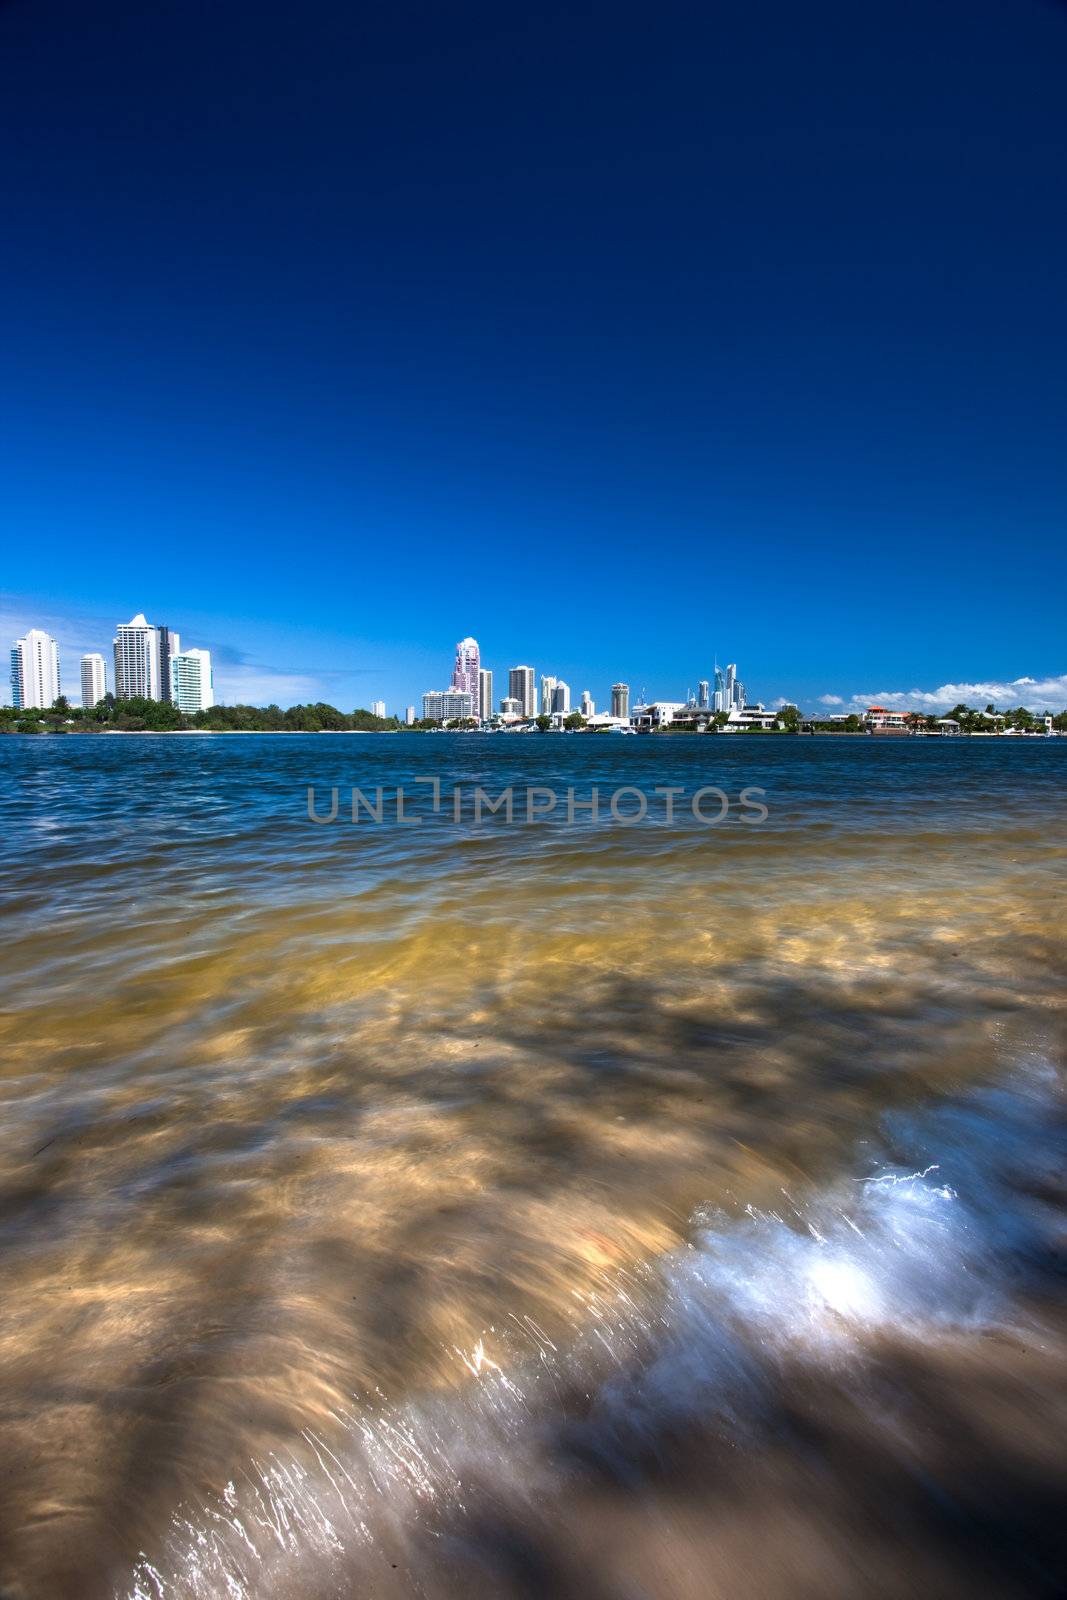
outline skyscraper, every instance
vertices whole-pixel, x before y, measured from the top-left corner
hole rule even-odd
[[[536,682],[534,669],[526,665],[520,665],[509,669],[509,692],[508,697],[518,701],[520,706],[519,715],[529,718],[536,714]]]
[[[493,715],[493,675],[491,670],[479,669],[479,714],[482,720],[489,720]]]
[[[148,624],[144,614],[140,613],[133,617],[129,623],[118,625],[113,643],[115,670],[115,695],[121,699],[140,697],[156,700],[161,699],[159,629]]]
[[[380,719],[385,719],[386,715],[386,706],[384,701],[379,699],[372,702],[371,710],[373,715]]]
[[[592,698],[588,689],[582,691],[580,705],[581,714],[587,719],[595,715],[595,703]]]
[[[556,713],[569,714],[571,709],[570,702],[570,691],[569,686],[564,680],[560,680],[555,683],[553,691],[551,710]]]
[[[557,679],[551,675],[542,675],[541,681],[540,710],[541,714],[551,713],[553,709],[553,698]]]
[[[17,640],[11,651],[11,689],[13,707],[20,709],[48,709],[61,693],[58,651],[55,639],[42,630],[31,627],[23,638]]]
[[[89,709],[99,703],[106,695],[106,671],[104,657],[98,653],[90,653],[82,656],[80,666],[82,707]]]
[[[407,726],[413,725],[416,719],[415,708],[413,704],[406,707],[404,720]]]
[[[204,649],[192,648],[183,652],[179,651],[169,657],[169,664],[171,683],[171,699],[183,713],[190,714],[207,709],[214,705],[213,681],[210,652]]]
[[[708,680],[701,680],[699,684],[698,693],[698,707],[701,709],[710,709],[710,685]]]
[[[162,624],[158,627],[159,643],[159,698],[164,701],[172,700],[171,685],[171,658],[181,651],[180,633]]]
[[[746,703],[745,688],[738,678],[736,664],[730,663],[725,669],[715,666],[715,687],[712,704],[712,708],[716,713],[723,712],[729,713],[734,710],[744,710]],[[705,687],[702,683],[701,688],[702,694]]]
[[[624,683],[617,683],[612,686],[611,695],[611,716],[617,718],[629,718],[629,686]]]
[[[471,694],[474,707],[479,704],[479,685],[480,655],[478,643],[474,638],[468,637],[460,640],[456,647],[455,663],[451,683],[453,689]]]

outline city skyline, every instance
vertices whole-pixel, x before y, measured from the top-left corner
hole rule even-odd
[[[275,705],[259,709],[237,706],[236,731],[393,731],[399,726],[481,727],[482,731],[547,731],[715,733],[831,731],[926,736],[1053,734],[1067,732],[1067,708],[1036,702],[1029,707],[957,705],[951,717],[939,719],[929,707],[917,712],[874,703],[844,711],[832,696],[814,712],[789,699],[769,706],[749,699],[735,663],[715,664],[712,677],[699,679],[683,700],[651,695],[642,687],[632,703],[630,685],[622,679],[611,684],[610,710],[598,713],[590,690],[583,689],[573,706],[569,682],[553,673],[543,672],[536,692],[536,668],[522,663],[507,669],[508,694],[493,704],[494,670],[483,667],[480,642],[468,634],[456,644],[449,688],[423,692],[421,722],[411,704],[391,714],[383,700],[373,700],[369,709],[354,708],[350,713],[328,705],[303,706],[295,720]],[[168,625],[151,625],[142,612],[116,627],[113,645],[116,696],[106,694],[106,663],[99,651],[82,655],[80,665],[82,710],[109,700],[102,719],[94,713],[93,725],[117,716],[122,731],[145,726],[146,700],[167,704],[172,715],[161,731],[183,728],[172,712],[195,718],[216,706],[210,652],[200,647],[182,648],[179,632]],[[13,726],[16,732],[40,732],[36,711],[64,710],[58,642],[44,630],[30,629],[12,646],[10,682],[15,707],[29,714]],[[541,710],[530,716],[531,701]]]
[[[508,668],[508,696],[495,703],[493,696],[494,671],[482,668],[479,642],[469,635],[456,644],[450,685],[445,691],[423,691],[423,719],[441,721],[470,718],[489,721],[498,717],[530,719],[539,704],[541,715],[563,720],[575,710],[588,720],[596,717],[595,702],[588,688],[580,691],[579,703],[572,708],[571,687],[565,679],[543,672],[538,697],[535,668],[521,664]],[[208,709],[216,704],[210,651],[200,648],[182,649],[180,633],[169,625],[149,624],[143,612],[116,626],[113,645],[115,699],[141,698],[173,702],[185,714]],[[62,694],[58,642],[43,630],[31,629],[11,647],[11,702],[18,707],[46,709]],[[708,680],[700,680],[698,696],[688,693],[685,705],[718,712],[745,710],[745,692],[732,663],[724,669],[715,666],[715,694],[710,696]],[[80,656],[81,706],[90,708],[107,694],[106,662],[98,651]],[[611,710],[600,718],[626,721],[630,710],[630,685],[617,681],[611,688]],[[368,709],[381,720],[413,721],[413,706],[390,712],[384,700],[374,699]],[[658,700],[641,692],[637,704]],[[657,703],[682,705],[660,699]]]
[[[753,687],[753,698],[773,708],[794,703],[807,713],[816,714],[861,710],[873,703],[900,710],[943,711],[960,702],[1059,710],[1067,705],[1067,673],[1020,674],[1013,678],[988,677],[907,688],[868,688],[847,692],[827,689],[820,693],[774,692],[779,685],[768,686],[765,673],[759,672]],[[214,641],[205,650],[209,658],[212,702],[255,705],[312,703],[349,704],[332,682],[280,671],[266,676],[232,658],[239,654],[224,642]],[[17,641],[35,628],[57,640],[59,662],[67,661],[65,692],[72,703],[78,703],[78,670],[73,664],[93,655],[105,655],[109,689],[114,690],[113,652],[97,650],[101,630],[114,636],[132,624],[90,623],[78,619],[68,624],[67,637],[77,641],[68,645],[53,631],[57,621],[44,610],[45,626],[23,611],[12,611],[10,597],[0,597],[0,628],[6,628],[13,649]],[[693,653],[704,655],[673,681],[665,671],[626,677],[630,703],[643,688],[647,699],[693,697],[700,705],[706,688],[712,709],[719,709],[718,690],[726,691],[726,668],[718,666],[714,652],[698,646]],[[370,710],[384,703],[387,714],[403,721],[412,702],[419,705],[425,692],[425,676],[421,687],[412,670],[396,672],[405,687],[394,695],[371,692],[351,697],[351,706]],[[529,686],[533,710],[523,714],[536,714],[541,708],[542,678],[554,676],[528,664],[505,665],[507,655],[494,649],[488,675],[514,693],[517,673],[524,673],[523,684]],[[580,697],[589,691],[596,706],[612,709],[614,679],[610,671],[601,680],[581,681],[581,688],[570,687],[571,706],[580,709]],[[425,675],[440,679],[448,675],[440,668],[444,653],[440,647],[433,651],[413,652],[413,658],[430,657],[438,664]],[[0,686],[0,704],[13,704],[10,674]],[[180,646],[180,632],[157,625],[156,633],[169,636],[175,650]],[[480,676],[472,701],[476,710],[482,705]],[[498,712],[505,696],[503,688],[493,702]],[[572,672],[568,687],[583,679],[585,675]],[[791,681],[804,681],[802,663]],[[381,674],[367,672],[365,681],[372,684]],[[132,621],[144,623],[144,613],[137,613]],[[700,675],[705,669],[714,676],[707,678]],[[901,673],[896,682],[909,681]],[[457,671],[454,655],[452,675]]]
[[[11,645],[7,699],[1,702],[19,708],[47,709],[62,695],[71,704],[90,709],[111,692],[117,700],[139,698],[173,703],[186,714],[213,707],[215,698],[211,651],[201,647],[182,648],[180,632],[166,624],[150,624],[142,611],[126,622],[114,624],[111,645],[111,685],[108,681],[108,662],[101,650],[80,651],[77,678],[68,666],[67,687],[63,688],[62,650],[57,639],[46,629],[31,627]]]

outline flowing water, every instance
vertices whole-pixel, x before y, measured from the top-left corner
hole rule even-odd
[[[10,738],[0,742],[4,930],[0,1024],[0,1595],[5,1600],[294,1600],[298,1597],[649,1600],[1060,1593],[1064,1580],[1064,1439],[1063,800],[1067,741],[315,735]],[[594,787],[648,794],[646,821],[564,812]],[[734,801],[717,825],[695,818],[687,797],[712,784]],[[351,786],[384,790],[383,822],[351,821]],[[516,792],[516,815],[471,813],[476,786]],[[559,793],[554,813],[522,822],[527,785]],[[308,785],[322,814],[340,788],[336,821],[308,820]],[[736,799],[747,786],[764,789],[765,821]],[[391,796],[400,785],[416,823],[397,823]],[[669,823],[657,786],[684,789]]]

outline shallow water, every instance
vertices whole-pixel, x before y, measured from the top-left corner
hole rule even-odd
[[[1055,1594],[1061,1575],[1062,1316],[1063,796],[1067,742],[322,736],[0,740],[4,871],[0,1303],[0,1592],[11,1597],[351,1595],[664,1597],[901,1594],[901,1570],[928,1594]],[[768,820],[702,825],[684,805],[639,824],[470,816],[477,785],[568,788],[763,787]],[[418,826],[345,821],[351,785],[407,789]],[[336,823],[309,823],[306,787],[343,790]],[[414,780],[436,775],[468,799],[458,823]]]

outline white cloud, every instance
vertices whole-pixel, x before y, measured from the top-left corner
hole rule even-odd
[[[320,682],[313,677],[290,672],[276,671],[253,664],[236,664],[216,665],[212,663],[216,700],[224,703],[260,706],[273,703],[284,707],[292,704],[314,702],[324,698]]]
[[[845,704],[842,696],[831,694],[825,694],[818,697],[820,705],[835,706]]]
[[[989,702],[1002,709],[1024,705],[1035,711],[1049,709],[1055,711],[1067,707],[1067,673],[1039,678],[1023,676],[1013,680],[948,683],[931,690],[886,691],[850,695],[850,705],[861,709],[874,703],[893,710],[937,711],[950,708],[961,702],[982,710]],[[822,703],[844,703],[823,695]]]

